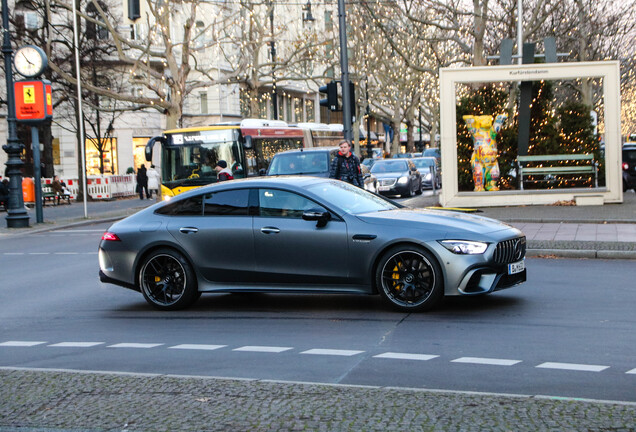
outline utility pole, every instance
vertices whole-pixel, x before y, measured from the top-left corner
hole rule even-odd
[[[342,77],[341,83],[342,87],[343,115],[344,138],[351,142],[353,137],[352,130],[352,111],[351,106],[352,102],[349,88],[348,55],[347,48],[346,25],[346,13],[344,0],[338,0],[339,25],[340,45],[340,58]]]

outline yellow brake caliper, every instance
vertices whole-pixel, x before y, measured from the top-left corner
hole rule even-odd
[[[400,277],[399,274],[399,269],[398,265],[396,265],[393,270],[392,276],[393,282],[393,287],[396,291],[400,291],[402,287],[401,286],[399,282]]]

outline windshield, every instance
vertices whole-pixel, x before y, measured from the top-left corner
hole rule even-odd
[[[172,134],[168,136],[168,144],[162,149],[162,180],[167,187],[172,188],[179,186],[196,186],[217,182],[217,173],[214,168],[220,160],[226,161],[228,169],[230,169],[234,178],[245,178],[243,155],[237,139],[238,135],[237,131],[232,129],[200,131]]]
[[[322,198],[325,202],[330,203],[351,214],[359,214],[363,213],[397,209],[399,207],[384,199],[365,190],[342,181],[335,181],[323,182],[312,185],[306,188],[311,192]]]
[[[382,161],[379,161],[374,164],[371,169],[372,174],[373,173],[399,172],[407,171],[408,170],[406,161],[400,160],[386,160]]]
[[[435,165],[435,159],[413,159],[412,161],[417,168],[422,168],[429,167]]]
[[[286,153],[277,154],[273,159],[268,171],[268,175],[282,175],[305,174],[315,174],[328,172],[329,168],[328,152],[319,151],[321,152],[297,152],[285,154]]]

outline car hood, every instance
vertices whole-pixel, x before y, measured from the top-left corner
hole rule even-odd
[[[408,172],[404,171],[405,172],[381,172],[383,173],[377,172],[378,173],[371,172],[371,174],[375,176],[377,179],[388,178],[397,178],[408,175]]]
[[[519,230],[503,222],[490,218],[458,212],[442,210],[404,209],[391,210],[360,214],[356,216],[365,222],[372,224],[398,226],[402,228],[408,228],[434,230],[440,233],[445,233],[444,237],[449,238],[466,233],[485,234],[508,230],[517,234],[522,234]]]

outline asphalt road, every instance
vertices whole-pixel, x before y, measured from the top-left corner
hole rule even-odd
[[[528,283],[485,297],[448,299],[440,309],[424,314],[407,314],[388,311],[378,297],[335,295],[205,295],[189,310],[169,313],[152,310],[139,293],[98,282],[97,245],[106,225],[96,225],[3,239],[0,248],[0,366],[172,374],[350,384],[572,397],[636,402],[636,317],[634,313],[636,268],[633,261],[609,260],[527,259]]]

